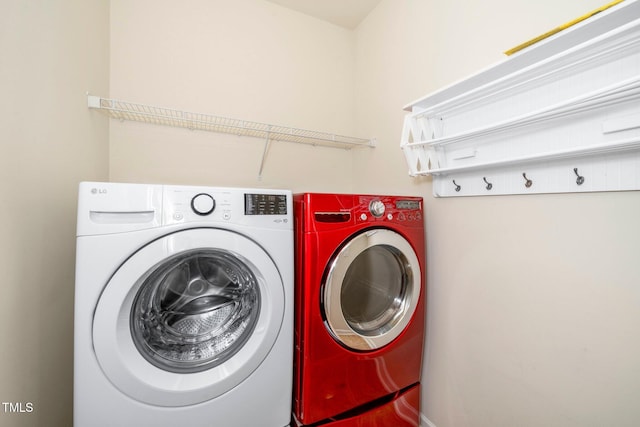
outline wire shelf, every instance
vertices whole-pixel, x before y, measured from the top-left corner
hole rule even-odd
[[[260,138],[268,142],[273,141],[281,141],[318,146],[324,146],[336,148],[349,149],[356,147],[375,147],[375,139],[366,139],[315,131],[288,127],[219,116],[197,113],[140,104],[88,95],[88,106],[106,113],[109,117],[121,120],[135,121],[153,124],[213,132]]]

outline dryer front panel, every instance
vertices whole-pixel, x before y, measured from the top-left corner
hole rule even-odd
[[[324,312],[327,327],[334,338],[348,348],[361,351],[369,351],[381,348],[392,342],[401,334],[409,323],[417,307],[421,289],[421,279],[422,275],[417,255],[411,245],[403,236],[389,229],[368,229],[354,236],[341,248],[331,261],[322,292]]]
[[[284,315],[284,291],[282,279],[273,261],[258,244],[244,236],[228,230],[202,228],[177,232],[160,238],[143,247],[122,264],[106,285],[96,307],[93,326],[94,350],[101,368],[115,387],[136,400],[158,406],[183,406],[203,402],[225,393],[246,379],[266,357],[278,336]]]

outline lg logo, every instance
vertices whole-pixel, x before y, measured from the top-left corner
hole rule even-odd
[[[100,194],[105,194],[107,193],[107,189],[103,188],[92,188],[91,190],[91,194],[95,194],[93,195]]]

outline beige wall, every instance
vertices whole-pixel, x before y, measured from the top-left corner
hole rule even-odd
[[[640,422],[640,340],[640,265],[637,261],[637,243],[640,239],[640,192],[434,199],[430,179],[412,179],[406,176],[406,167],[398,146],[402,127],[403,105],[503,59],[502,51],[604,4],[602,0],[527,1],[517,0],[462,1],[385,0],[356,31],[357,129],[370,131],[379,138],[376,150],[354,155],[355,190],[360,191],[390,191],[424,195],[426,208],[428,303],[427,345],[424,362],[422,407],[424,424],[437,427],[586,426],[637,426]]]
[[[355,132],[354,88],[355,66],[353,32],[261,0],[193,0],[187,4],[166,0],[111,0],[111,97],[150,105],[292,127],[349,135]],[[135,123],[112,121],[111,126],[110,178],[115,181],[179,183],[210,185],[281,187],[299,190],[349,191],[351,187],[352,152],[273,141],[267,154],[262,179],[257,179],[265,142],[258,139],[158,127]]]
[[[195,0],[190,2],[103,0],[0,2],[0,78],[2,93],[0,193],[5,201],[0,214],[2,267],[0,401],[34,403],[34,413],[19,415],[0,414],[0,426],[71,426],[74,237],[77,181],[102,180],[250,186],[287,187],[297,191],[355,191],[424,195],[427,215],[428,343],[425,354],[423,409],[426,421],[438,427],[529,426],[631,426],[640,423],[640,347],[637,339],[640,322],[637,251],[640,193],[622,193],[433,199],[430,179],[410,179],[398,146],[405,103],[502,59],[501,51],[602,4],[601,0],[484,1],[385,0],[354,33],[259,0]],[[112,121],[86,108],[86,93],[167,107],[378,139],[378,148],[346,151],[274,142],[269,152],[262,180],[257,178],[263,144],[255,139]]]
[[[78,181],[107,178],[108,128],[104,119],[94,117],[86,107],[86,90],[108,92],[108,0],[60,0],[14,1],[0,1],[0,148],[0,196],[2,200],[0,212],[0,347],[0,401],[33,405],[32,413],[10,414],[0,405],[0,425],[4,427],[25,426],[70,426],[72,422],[73,316],[76,204]]]

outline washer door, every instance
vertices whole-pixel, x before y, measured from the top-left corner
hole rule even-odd
[[[414,314],[419,299],[422,274],[417,256],[408,241],[398,233],[387,229],[372,229],[361,233],[350,239],[347,243],[337,254],[330,265],[323,291],[323,303],[328,329],[335,339],[348,348],[363,351],[375,350],[388,344],[400,335]]]
[[[96,307],[93,328],[94,349],[99,363],[106,376],[120,391],[141,402],[161,406],[184,406],[203,402],[225,393],[246,379],[262,362],[274,344],[281,327],[284,311],[284,289],[282,279],[274,263],[265,251],[253,241],[232,231],[215,229],[193,229],[167,235],[146,245],[124,262],[106,285]]]

